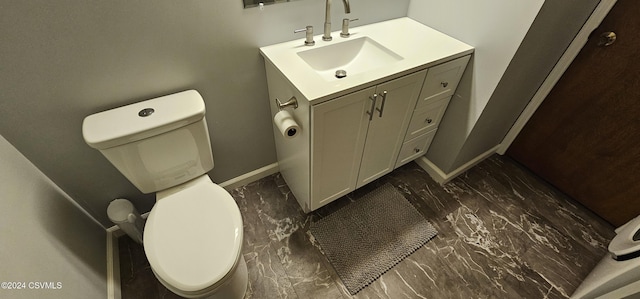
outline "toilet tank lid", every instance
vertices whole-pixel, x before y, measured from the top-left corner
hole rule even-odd
[[[195,90],[188,90],[112,109],[87,116],[83,121],[82,130],[85,142],[90,146],[97,149],[106,149],[157,135],[182,127],[201,120],[205,114],[205,106],[201,95]]]

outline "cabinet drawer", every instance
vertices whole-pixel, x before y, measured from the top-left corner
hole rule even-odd
[[[405,142],[402,147],[399,154],[398,158],[396,162],[395,168],[399,167],[425,154],[437,130],[432,130],[432,131]]]
[[[455,91],[462,75],[471,56],[468,55],[449,62],[438,65],[429,69],[416,107],[417,108],[427,104],[432,100],[450,97]]]
[[[437,128],[445,112],[451,97],[446,98],[432,101],[420,108],[415,110],[411,119],[405,138],[406,141]]]

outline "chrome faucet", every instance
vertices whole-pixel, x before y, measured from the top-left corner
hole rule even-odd
[[[313,39],[313,27],[311,26],[306,26],[305,28],[294,30],[294,33],[305,32],[306,34],[306,38],[304,44],[307,46],[311,46],[315,45],[315,41]]]
[[[324,33],[322,39],[325,41],[331,41],[332,39],[330,32],[331,34],[331,6],[332,0],[326,0],[326,10],[324,26]],[[350,13],[350,7],[349,0],[341,0],[343,1],[345,13],[348,14]]]

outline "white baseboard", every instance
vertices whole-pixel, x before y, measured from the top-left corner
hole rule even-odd
[[[123,235],[122,231],[115,226],[106,230],[106,242],[107,278],[107,299],[121,299],[120,277],[119,256],[118,237]]]
[[[234,178],[221,183],[219,185],[229,191],[239,187],[258,180],[273,174],[277,173],[279,170],[279,166],[277,162],[271,164]]]
[[[415,160],[416,163],[428,173],[431,177],[435,181],[440,184],[443,185],[454,179],[456,177],[484,160],[495,153],[500,147],[500,145],[496,145],[496,146],[476,157],[449,173],[446,173],[437,166],[427,158],[423,156]]]

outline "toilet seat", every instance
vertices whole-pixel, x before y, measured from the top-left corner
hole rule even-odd
[[[637,217],[628,222],[615,230],[616,235],[609,244],[608,249],[613,256],[617,259],[625,259],[637,257],[640,253],[640,240],[638,240],[638,236],[640,229],[640,216]]]
[[[224,283],[233,272],[240,258],[243,235],[243,227],[241,214],[234,200],[228,192],[211,181],[207,174],[191,181],[157,193],[157,201],[150,213],[145,226],[143,241],[146,255],[153,270],[160,280],[185,293],[201,292],[206,289],[211,290]]]

